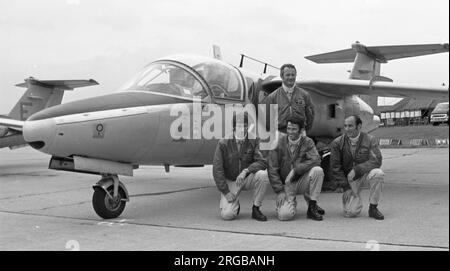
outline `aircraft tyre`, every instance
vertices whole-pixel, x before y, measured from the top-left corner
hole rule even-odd
[[[104,189],[100,187],[95,187],[92,200],[93,207],[96,213],[101,217],[105,219],[111,219],[120,216],[124,209],[126,204],[126,195],[123,189],[119,186],[118,192],[118,196],[115,200],[109,197]],[[112,185],[107,188],[110,195],[113,195],[114,186]]]

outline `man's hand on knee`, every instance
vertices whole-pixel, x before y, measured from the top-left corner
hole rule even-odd
[[[282,206],[286,200],[286,196],[287,197],[285,192],[284,191],[279,193],[278,192],[276,202],[276,206]]]
[[[234,202],[236,200],[236,196],[231,192],[227,193],[225,196],[226,200],[230,203]]]
[[[239,187],[243,186],[244,184],[245,179],[247,175],[248,171],[249,170],[245,169],[237,176],[236,181],[236,185]]]
[[[350,182],[348,183],[353,182],[354,176],[355,178],[355,173],[354,169],[352,169],[347,176],[348,182]]]

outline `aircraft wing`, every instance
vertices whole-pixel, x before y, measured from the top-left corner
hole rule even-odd
[[[72,90],[76,88],[97,85],[99,83],[92,79],[86,80],[38,80],[34,78],[31,77],[26,80],[30,82],[33,84],[42,86],[48,88],[56,88],[66,90]],[[28,82],[17,84],[15,85],[21,87],[26,87],[28,86]]]
[[[428,98],[432,99],[439,98],[449,98],[449,89],[445,86],[436,86],[430,87],[395,83],[382,81],[378,81],[356,80],[348,79],[346,80],[304,80],[296,82],[298,86],[311,91],[317,92],[323,95],[333,97],[339,97],[351,95],[373,95],[387,97],[402,97],[400,98],[409,97]]]
[[[21,121],[7,118],[0,118],[0,126],[4,126],[12,130],[18,131],[22,131],[23,123],[25,122]]]

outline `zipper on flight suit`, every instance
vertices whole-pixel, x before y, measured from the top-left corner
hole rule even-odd
[[[292,115],[292,100],[294,93],[294,91],[291,95],[291,99],[288,98],[290,97],[287,97],[289,101],[289,105],[290,115]]]

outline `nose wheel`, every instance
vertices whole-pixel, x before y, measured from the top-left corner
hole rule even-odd
[[[124,209],[128,200],[128,194],[123,184],[119,182],[118,177],[116,176],[110,176],[112,177],[102,178],[94,187],[94,191],[93,195],[92,200],[93,207],[96,213],[101,217],[105,219],[111,219],[120,216]]]

